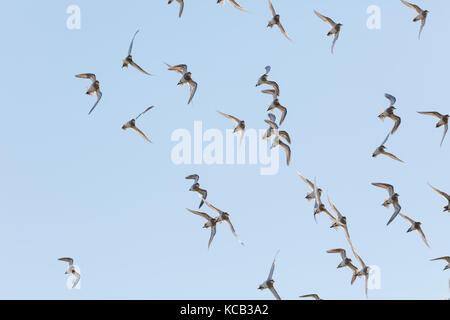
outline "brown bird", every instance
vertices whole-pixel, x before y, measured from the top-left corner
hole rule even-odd
[[[387,224],[388,225],[390,225],[400,212],[401,208],[398,201],[399,195],[399,194],[394,192],[394,188],[392,185],[384,183],[372,183],[372,185],[382,188],[388,191],[389,197],[390,198],[386,199],[382,205],[387,208],[389,208],[392,204],[395,210],[394,213]]]
[[[91,86],[87,87],[87,89],[86,94],[92,96],[96,94],[97,96],[97,100],[96,102],[89,112],[89,116],[91,114],[101,99],[102,97],[102,93],[100,90],[100,82],[96,79],[96,75],[92,73],[87,73],[83,74],[80,74],[76,75],[77,78],[90,79],[92,83]]]
[[[436,128],[438,128],[442,126],[444,126],[444,130],[443,137],[441,141],[441,148],[448,130],[448,124],[450,115],[443,115],[438,112],[431,111],[433,112],[417,112],[420,114],[426,115],[430,115],[435,117],[439,119],[439,121],[436,125]]]
[[[428,185],[435,191],[442,196],[448,201],[448,205],[444,207],[444,212],[450,212],[450,195],[434,187],[430,184]]]
[[[411,223],[411,227],[407,230],[408,233],[413,231],[416,230],[420,235],[423,240],[428,247],[430,247],[430,246],[421,227],[422,223],[421,222],[417,222],[407,216],[400,213],[400,216],[404,218],[406,220]]]
[[[138,65],[133,61],[132,54],[131,56],[134,40],[139,30],[137,30],[133,37],[129,47],[128,54],[128,55],[123,61],[123,63],[122,68],[126,67],[127,69],[129,64],[141,72],[147,75],[151,76],[151,74],[150,74],[144,70]]]
[[[383,142],[375,151],[372,156],[374,158],[375,158],[379,155],[385,155],[395,160],[403,163],[404,161],[401,160],[397,157],[391,153],[385,151],[386,149],[385,145],[388,140],[390,136],[390,133],[389,133]]]
[[[208,244],[208,249],[209,249],[212,242],[216,233],[216,226],[218,222],[218,217],[213,218],[207,214],[202,212],[186,209],[190,212],[197,215],[202,217],[207,220],[203,228],[208,229],[206,228],[211,228],[211,233],[210,238]]]
[[[152,107],[149,107],[144,111],[140,113],[137,117],[129,121],[122,126],[122,129],[125,130],[130,128],[137,132],[140,135],[146,140],[151,143],[152,143],[147,137],[140,129],[136,127],[136,120],[141,116],[151,109],[155,107],[154,106],[150,106]]]
[[[271,2],[271,0],[269,0],[269,7],[271,11],[272,15],[272,18],[268,23],[267,27],[273,28],[274,25],[277,25],[280,30],[285,37],[289,40],[291,40],[291,38],[289,37],[281,23],[280,19],[280,15],[276,13],[274,8]]]
[[[390,102],[390,107],[385,110],[378,116],[383,122],[385,118],[389,118],[395,122],[393,129],[392,128],[391,134],[395,133],[399,127],[401,123],[401,118],[394,114],[394,110],[397,110],[394,106],[396,99],[395,97],[391,95],[386,93],[385,96]]]

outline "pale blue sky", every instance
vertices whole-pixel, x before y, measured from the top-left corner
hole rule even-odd
[[[363,280],[351,286],[349,270],[335,270],[340,258],[325,251],[337,247],[349,248],[342,233],[329,229],[329,221],[323,216],[314,224],[311,204],[303,199],[307,189],[295,170],[311,178],[317,176],[318,182],[348,219],[353,241],[366,263],[380,266],[382,275],[381,289],[368,292],[371,299],[442,299],[448,296],[448,272],[443,272],[444,262],[429,262],[431,258],[450,254],[448,230],[450,215],[441,211],[446,202],[427,186],[427,181],[450,193],[449,140],[439,149],[443,129],[434,129],[435,119],[418,115],[415,111],[433,109],[448,114],[448,83],[450,47],[447,42],[450,3],[440,0],[416,1],[431,12],[420,42],[416,37],[420,26],[412,21],[416,13],[394,0],[297,1],[273,0],[292,42],[287,41],[278,30],[265,28],[271,15],[266,0],[239,0],[249,13],[242,13],[230,5],[218,6],[215,0],[186,0],[183,17],[178,19],[178,4],[167,5],[167,1],[7,1],[0,14],[3,47],[2,110],[0,174],[0,299],[273,299],[270,291],[259,292],[256,287],[266,279],[275,251],[281,249],[274,276],[277,289],[283,299],[297,299],[299,295],[316,292],[326,299],[364,299]],[[245,119],[250,128],[264,128],[268,98],[254,85],[267,64],[273,66],[270,76],[281,86],[281,101],[289,111],[283,128],[292,135],[292,166],[283,165],[277,176],[259,176],[259,166],[175,166],[170,160],[171,133],[178,128],[192,129],[195,120],[202,120],[205,128],[229,129],[232,124],[216,113],[218,109]],[[204,221],[185,210],[199,205],[184,176],[198,172],[213,204],[230,213],[236,230],[247,246],[241,247],[224,224],[220,226],[210,250],[206,249],[210,231],[202,229]],[[392,213],[380,206],[386,194],[369,183],[384,182],[395,184],[404,213],[421,222],[433,249],[427,249],[416,233],[406,234],[409,225],[399,217],[388,229],[386,223]],[[387,146],[407,164],[380,157],[374,160],[371,155],[393,125],[391,121],[381,122],[376,116],[388,105],[383,93],[395,94],[402,125]],[[187,63],[199,86],[193,105],[187,106],[188,87],[176,87],[179,76],[166,70],[164,63]],[[75,73],[95,72],[102,84],[103,99],[91,116],[86,115],[95,100],[83,94],[88,81],[74,78]],[[64,256],[72,256],[82,272],[82,290],[66,290],[65,263],[56,260]],[[313,14],[313,8],[344,24],[334,55],[330,54],[331,40],[325,36],[329,28]],[[121,125],[151,104],[157,106],[138,122],[155,144],[150,145],[131,131],[121,131]],[[132,36],[138,28],[133,55],[137,63],[155,76],[150,78],[132,69],[120,69]],[[382,7],[382,30],[368,30],[366,8],[373,4]],[[81,7],[81,30],[66,29],[66,8],[73,3]]]

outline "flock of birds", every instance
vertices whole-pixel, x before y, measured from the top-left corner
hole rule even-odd
[[[365,294],[368,295],[368,284],[370,273],[370,268],[362,259],[352,242],[349,231],[347,218],[342,215],[328,196],[328,202],[333,213],[331,213],[321,199],[324,190],[319,188],[315,178],[313,182],[297,172],[309,189],[305,200],[314,201],[313,213],[315,221],[317,215],[324,213],[330,220],[332,229],[342,230],[360,267],[355,266],[352,259],[348,257],[347,251],[343,248],[329,249],[327,253],[340,255],[341,260],[337,268],[348,268],[351,272],[351,285],[359,278],[365,278]],[[279,103],[280,89],[276,81],[267,79],[272,67],[266,66],[266,71],[258,80],[256,86],[266,85],[272,88],[260,91],[273,97],[267,110],[269,119],[264,120],[269,127],[261,139],[268,140],[273,137],[271,148],[280,146],[285,150],[287,163],[289,167],[291,156],[291,139],[289,134],[280,128],[287,116],[287,109]],[[217,215],[213,217],[206,213],[194,210],[186,209],[191,213],[199,216],[206,220],[204,228],[211,230],[208,245],[210,247],[216,234],[217,226],[225,222],[240,244],[245,245],[238,236],[231,222],[230,214],[217,208],[207,200],[208,192],[200,186],[199,175],[193,174],[185,178],[194,182],[189,191],[197,193],[201,200],[198,210],[205,204]],[[387,190],[388,196],[381,205],[387,208],[393,207],[394,212],[387,224],[389,226],[399,215],[411,225],[407,232],[417,231],[426,245],[430,247],[422,228],[422,224],[401,213],[401,207],[399,203],[399,194],[395,192],[394,186],[387,183],[376,182],[371,185]],[[383,155],[403,163],[398,157],[391,153],[386,151],[386,144],[390,137],[396,133],[402,122],[400,117],[395,114],[396,98],[390,94],[384,94],[389,101],[389,107],[378,116],[383,122],[387,117],[393,121],[394,125],[382,143],[373,154],[373,158]],[[188,104],[192,102],[198,86],[185,64],[171,65],[166,63],[168,70],[173,71],[182,76],[177,85],[189,84],[190,92]],[[86,94],[96,96],[97,100],[88,113],[92,113],[102,98],[100,83],[94,73],[83,73],[75,76],[84,79],[88,79],[92,82],[87,88]],[[314,10],[314,13],[332,28],[327,35],[334,37],[331,47],[332,54],[341,31],[342,25]],[[433,116],[439,120],[435,127],[445,127],[441,143],[441,148],[448,130],[449,115],[444,115],[435,111],[422,111],[418,114]],[[281,299],[274,286],[273,278],[278,251],[274,259],[267,279],[259,286],[260,290],[269,289],[277,300]],[[419,40],[422,33],[429,12],[407,1],[399,0],[404,4],[417,12],[414,22],[421,21]],[[234,134],[240,134],[241,143],[244,138],[246,125],[245,121],[229,114],[218,111],[218,113],[235,123]],[[276,13],[271,0],[267,0],[272,17],[267,26],[271,28],[276,25],[285,37],[291,40],[281,23],[280,15]],[[139,30],[134,34],[129,47],[127,56],[123,61],[122,69],[131,66],[146,75],[152,76],[132,60],[132,47]],[[136,121],[155,106],[147,108],[136,117],[127,122],[122,126],[123,130],[132,129],[147,141],[152,142],[136,125]],[[69,264],[66,274],[72,274],[75,280],[72,287],[76,287],[80,279],[80,274],[75,270],[73,258],[60,258],[59,260]],[[436,188],[430,184],[431,188],[444,198],[448,203],[444,208],[444,212],[450,212],[450,195]],[[450,255],[431,260],[433,261],[442,260],[447,262],[444,270],[450,269]],[[175,0],[180,4],[179,17],[181,18],[184,8],[184,0]],[[308,294],[299,297],[323,300],[316,294]],[[245,12],[246,10],[233,0],[227,0],[236,8]],[[279,123],[275,114],[269,112],[278,109],[281,113]],[[224,4],[226,0],[218,0],[217,3]],[[168,0],[170,5],[174,0]]]

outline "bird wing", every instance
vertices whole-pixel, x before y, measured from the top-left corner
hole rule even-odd
[[[197,88],[197,82],[196,82],[192,80],[191,79],[188,83],[190,88],[190,97],[188,103],[189,104],[190,104],[196,92]]]
[[[417,231],[426,245],[430,248],[431,248],[422,229],[420,226],[417,229]]]
[[[389,138],[391,133],[389,132],[386,138],[385,138],[380,146],[384,146],[386,142],[387,142]]]
[[[75,77],[80,78],[86,79],[90,79],[92,82],[93,84],[96,80],[96,75],[92,73],[86,73],[82,74],[79,74],[75,75]]]
[[[314,298],[316,300],[320,300],[319,296],[316,294],[310,294],[306,295],[300,296],[300,298]]]
[[[392,106],[396,103],[396,99],[393,95],[386,93],[385,96],[390,102],[390,106]]]
[[[289,146],[281,141],[279,141],[279,145],[285,150],[286,154],[287,165],[289,166],[290,165],[291,157],[291,150]]]
[[[272,95],[272,96],[274,100],[278,97],[275,90],[273,89],[267,89],[260,91],[263,93]]]
[[[169,70],[174,71],[178,73],[183,76],[187,71],[187,65],[185,64],[181,64],[173,66],[169,65],[170,64],[165,63],[169,68]]]
[[[329,196],[328,197],[328,201],[332,209],[337,215],[340,220],[343,217],[341,213],[339,211],[335,206],[333,202],[331,200]]]
[[[79,273],[74,270],[72,274],[74,275],[75,279],[75,280],[73,284],[72,289],[76,287],[77,286],[79,282],[81,277]]]
[[[419,14],[421,14],[422,13],[422,9],[418,6],[414,4],[408,2],[404,0],[401,0],[402,3],[407,6],[413,9]]]
[[[222,215],[223,212],[217,208],[215,207],[207,201],[205,200],[207,199],[203,199],[204,201],[207,205],[209,207],[220,215]]]
[[[403,161],[391,153],[387,152],[383,152],[384,154],[385,155],[397,161],[404,163],[404,161]]]
[[[242,7],[234,0],[229,0],[230,3],[236,8],[244,12],[246,12],[246,10]]]
[[[208,244],[208,248],[210,248],[210,246],[216,234],[216,226],[212,226],[211,229],[211,233],[210,238]]]
[[[139,31],[140,30],[137,30],[134,35],[130,44],[128,52],[128,55],[131,55],[133,46],[134,40]]]
[[[372,185],[385,189],[388,191],[390,197],[393,193],[394,195],[394,187],[392,185],[384,183],[372,183]]]
[[[290,144],[291,144],[291,140],[289,134],[285,131],[279,131],[279,135],[285,139],[286,139],[286,141]]]
[[[140,66],[133,61],[130,61],[130,64],[139,71],[147,75],[151,76],[151,74],[142,69]]]
[[[321,14],[315,10],[314,9],[315,14],[322,20],[326,22],[328,24],[333,28],[337,25],[336,24],[332,19]]]
[[[220,112],[221,111],[216,111],[225,117],[231,120],[232,120],[238,124],[240,123],[240,119],[237,118],[228,114]]]
[[[400,216],[404,218],[406,220],[412,224],[416,223],[415,222],[415,221],[407,216],[400,213]]]
[[[141,116],[153,108],[155,107],[153,106],[151,106],[147,108],[136,117],[135,120],[136,120]]]
[[[284,107],[280,105],[276,107],[282,112],[282,113],[280,121],[280,124],[281,126],[284,121],[287,115],[287,108]]]
[[[272,0],[269,0],[269,7],[273,16],[276,16],[276,13],[271,1]]]
[[[401,211],[401,207],[398,203],[394,203],[394,207],[395,211],[393,215],[391,217],[387,224],[388,225],[390,225],[394,220],[400,212]]]
[[[417,112],[420,114],[433,116],[439,119],[441,119],[442,118],[442,114],[438,113],[440,112],[430,111],[426,111],[428,112]]]
[[[91,114],[96,107],[100,101],[102,97],[102,92],[99,90],[97,90],[96,93],[97,97],[97,101],[96,102],[89,112],[89,116]]]
[[[289,37],[281,23],[278,23],[277,25],[280,30],[285,37],[289,40],[291,40],[291,38]]]
[[[183,12],[184,6],[184,1],[182,0],[178,0],[176,1],[180,4],[179,17],[181,18]]]
[[[273,113],[269,113],[268,115],[269,119],[273,122],[276,122],[276,117]]]
[[[152,143],[152,141],[148,139],[146,135],[138,128],[136,126],[132,126],[132,129],[136,131],[139,135],[149,142]]]
[[[314,185],[310,180],[306,178],[298,171],[297,172],[297,173],[302,179],[311,189],[312,190],[314,191]]]
[[[450,256],[447,256],[443,257],[432,259],[430,260],[433,261],[444,260],[450,263]]]
[[[442,138],[440,146],[442,147],[442,145],[446,136],[448,129],[448,124],[445,124],[443,136],[443,138]]]
[[[420,40],[423,29],[426,23],[426,18],[425,18],[421,20],[421,24],[418,37],[419,39]]]
[[[205,213],[189,209],[186,209],[190,212],[199,216],[200,216],[209,221],[212,220],[212,217]]]
[[[395,124],[391,132],[391,134],[394,134],[397,130],[399,127],[401,123],[401,119],[400,117],[396,115],[392,115],[391,118],[392,119],[395,121]]]
[[[347,252],[343,249],[339,248],[340,249],[332,249],[327,251],[327,253],[339,253],[341,257],[343,260],[347,258],[346,253]]]
[[[436,188],[430,184],[428,183],[431,188],[439,194],[444,197],[449,201],[450,201],[450,195],[449,195],[446,193]]]
[[[68,257],[64,258],[61,258],[57,260],[63,261],[69,263],[69,266],[72,266],[73,264],[73,259],[71,258],[67,258]]]
[[[280,251],[281,250],[278,250],[274,258],[272,266],[271,267],[271,271],[270,269],[269,275],[267,279],[268,281],[272,280],[273,275],[275,267],[276,259]]]
[[[236,238],[240,244],[244,245],[244,244],[239,238],[229,218],[224,221],[229,225],[229,226],[231,230],[231,231]]]
[[[334,48],[337,41],[339,37],[340,33],[341,32],[337,32],[334,37],[331,48],[331,53],[334,54]]]
[[[281,300],[281,298],[274,287],[272,286],[269,288],[270,290],[277,300]]]
[[[199,175],[195,174],[191,175],[190,175],[185,178],[186,179],[191,180],[195,180],[195,183],[199,183],[198,182],[200,178]]]

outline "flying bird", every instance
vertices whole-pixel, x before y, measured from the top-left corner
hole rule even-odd
[[[132,51],[134,40],[139,30],[137,30],[133,37],[129,47],[128,54],[128,55],[123,61],[123,62],[122,68],[126,67],[127,69],[129,64],[141,72],[147,75],[151,75],[134,62],[132,56]]]
[[[268,114],[273,116],[272,119],[268,120],[265,120],[266,123],[269,124],[270,128],[270,136],[268,131],[267,133],[266,131],[266,137],[268,134],[270,138],[271,135],[275,135],[277,137],[281,137],[285,139],[290,145],[291,143],[291,139],[287,131],[279,130],[279,128],[275,121],[271,121],[274,120],[276,120],[273,115],[274,114]]]
[[[207,197],[207,190],[200,188],[200,184],[198,183],[199,179],[199,176],[196,174],[192,174],[194,175],[187,176],[186,179],[190,180],[188,179],[194,180],[194,183],[189,190],[189,191],[193,192],[197,192],[201,198],[202,199],[200,205],[199,204],[199,209],[203,206],[204,202],[204,201]]]
[[[272,86],[275,91],[274,94],[274,101],[280,94],[280,90],[278,84],[274,81],[272,81],[268,80],[268,74],[270,73],[271,69],[271,67],[270,66],[266,66],[265,69],[266,69],[266,73],[264,74],[259,78],[257,83],[256,86],[257,87],[264,84],[271,86]]]
[[[73,282],[72,289],[76,287],[78,284],[80,280],[80,275],[76,270],[74,265],[73,264],[73,259],[71,258],[60,258],[59,261],[67,262],[69,264],[68,268],[65,273],[66,274],[72,274],[76,280]]]
[[[389,138],[391,133],[389,133],[383,142],[375,151],[372,156],[374,158],[375,158],[379,155],[385,155],[395,160],[403,163],[404,161],[401,160],[397,157],[391,153],[385,151],[386,149],[385,145]]]
[[[136,123],[137,119],[148,111],[155,107],[153,106],[151,106],[147,108],[142,112],[135,118],[129,121],[122,126],[122,130],[126,130],[130,128],[137,132],[142,137],[149,142],[152,143],[142,131],[138,128],[137,129]]]
[[[361,266],[361,270],[354,270],[353,276],[352,277],[351,284],[353,285],[356,279],[359,278],[364,277],[365,279],[365,293],[367,298],[368,296],[368,282],[370,274],[370,267],[365,264],[361,257],[357,254],[355,250],[354,251],[355,257],[356,257],[358,261]]]
[[[422,223],[421,222],[417,222],[407,216],[400,213],[401,218],[402,217],[410,223],[411,223],[411,227],[407,230],[408,233],[413,231],[415,230],[418,232],[422,239],[429,248],[430,248],[430,246],[421,227]]]
[[[212,217],[205,213],[188,209],[186,209],[190,212],[197,215],[202,217],[207,220],[203,228],[208,229],[206,228],[211,228],[211,233],[210,238],[208,244],[208,250],[215,236],[216,232],[216,226],[218,222],[218,217],[216,217],[212,218]]]
[[[291,39],[286,32],[280,21],[280,15],[276,13],[274,8],[271,2],[271,0],[269,0],[269,6],[272,14],[272,18],[268,23],[267,27],[273,28],[274,25],[277,25],[280,30],[285,37],[289,40],[291,40]]]
[[[272,145],[271,148],[272,149],[278,146],[280,146],[285,151],[286,155],[286,161],[288,166],[290,165],[291,157],[291,150],[289,146],[280,139],[280,135],[278,136],[276,136]],[[287,137],[289,137],[288,135]]]
[[[169,68],[168,70],[174,71],[182,75],[182,77],[178,83],[178,85],[183,85],[187,83],[189,85],[190,89],[190,97],[188,101],[188,104],[190,104],[196,92],[198,84],[192,78],[192,73],[187,71],[187,65],[183,64],[172,66],[166,63],[166,64]]]
[[[315,10],[314,9],[315,14],[322,20],[328,24],[332,29],[328,32],[327,36],[329,36],[329,37],[334,35],[334,39],[331,47],[331,51],[332,55],[334,53],[334,49],[336,42],[338,39],[340,34],[341,28],[343,25],[340,23],[335,23],[332,19],[321,14]]]
[[[418,15],[413,20],[413,22],[421,21],[421,24],[418,38],[420,39],[421,35],[421,34],[426,23],[426,20],[428,16],[429,11],[427,10],[423,10],[418,6],[414,4],[408,2],[404,0],[401,0],[402,3],[407,6],[415,10]]]
[[[315,202],[314,213],[314,218],[317,223],[316,216],[316,215],[321,213],[324,212],[333,222],[336,221],[336,218],[327,210],[325,205],[322,203],[320,195],[318,189],[316,179],[315,177],[313,186],[314,188],[314,198]]]
[[[346,252],[346,250],[339,248],[337,249],[332,249],[327,251],[327,253],[339,253],[342,259],[342,260],[338,266],[336,267],[339,268],[348,267],[353,264],[351,259],[347,257]]]
[[[211,204],[205,199],[204,200],[204,201],[207,205],[209,207],[219,215],[218,220],[218,222],[222,223],[224,220],[229,226],[231,231],[241,245],[245,245],[244,244],[239,238],[232,224],[230,219],[230,215],[228,213],[221,210],[215,207]]]
[[[269,124],[269,127],[263,135],[263,139],[266,140],[268,140],[272,135],[276,135],[276,130],[278,130],[278,126],[275,127],[277,127],[275,130],[271,124],[274,123],[276,126],[276,117],[274,114],[270,113],[268,115],[270,123],[266,120],[264,121]]]
[[[385,96],[390,102],[390,106],[385,110],[378,116],[383,122],[385,118],[389,118],[395,122],[394,126],[391,132],[391,135],[395,133],[399,127],[401,123],[401,118],[393,113],[396,109],[394,105],[396,101],[395,97],[391,95],[386,93]]]
[[[242,7],[234,0],[228,0],[228,2],[232,4],[235,8],[245,12],[247,11]],[[221,5],[225,4],[225,0],[217,0],[218,5],[219,4],[223,4]]]
[[[387,224],[388,225],[390,225],[400,212],[401,208],[398,201],[399,196],[400,195],[394,192],[394,188],[392,185],[383,183],[372,183],[372,185],[382,188],[388,191],[389,197],[382,205],[387,208],[389,208],[392,204],[394,208],[394,213]]]
[[[286,108],[280,104],[279,99],[276,93],[276,90],[272,89],[273,90],[262,90],[262,92],[268,94],[272,94],[273,96],[273,100],[271,104],[269,106],[267,110],[269,113],[269,111],[273,111],[275,109],[279,109],[277,110],[281,111],[281,116],[279,124],[281,126],[283,123],[287,115],[287,108]]]
[[[275,297],[278,300],[282,300],[274,287],[275,280],[274,282],[273,278],[273,274],[274,272],[276,259],[278,255],[279,252],[279,250],[275,256],[269,275],[266,281],[260,285],[258,289],[260,290],[269,289]]]
[[[339,211],[331,200],[329,196],[328,197],[328,201],[333,211],[336,213],[337,217],[337,218],[332,225],[331,228],[338,230],[339,227],[342,227],[346,232],[347,228],[347,218],[340,213],[340,211]]]
[[[306,295],[300,296],[300,298],[313,298],[315,300],[324,300],[322,299],[316,294],[308,294]]]
[[[217,111],[219,113],[225,117],[235,122],[237,124],[234,126],[234,130],[233,133],[238,133],[239,131],[241,135],[240,139],[240,143],[242,143],[245,133],[245,126],[246,128],[245,121],[243,120],[241,120],[235,117],[228,114]]]
[[[86,73],[84,74],[80,74],[76,75],[77,78],[90,79],[92,83],[91,86],[87,87],[86,95],[87,94],[93,96],[96,94],[97,98],[97,100],[93,107],[91,109],[89,113],[89,115],[91,114],[101,99],[102,97],[102,93],[100,89],[100,82],[96,79],[96,75],[91,73]]]
[[[429,261],[434,261],[443,260],[447,262],[447,264],[443,270],[446,271],[444,270],[450,269],[450,256],[446,256],[444,257],[436,258]]]
[[[442,126],[444,126],[444,131],[440,146],[442,147],[442,145],[446,136],[448,129],[448,124],[450,115],[443,115],[438,112],[437,112],[431,111],[433,112],[417,112],[420,114],[433,116],[439,119],[439,122],[436,124],[436,128],[438,128]]]
[[[314,188],[314,184],[308,179],[303,176],[298,170],[297,173],[301,178],[308,186],[312,191],[308,193],[307,194],[305,198],[309,201],[314,200],[315,198]],[[319,197],[321,197],[323,191],[319,187],[318,191]]]
[[[181,18],[183,12],[184,6],[184,0],[176,0],[176,2],[178,2],[180,6],[179,13],[179,18]],[[168,4],[170,4],[175,0],[168,0]]]
[[[434,187],[430,184],[428,185],[435,191],[442,196],[448,201],[448,205],[444,207],[444,212],[450,212],[450,195]]]

